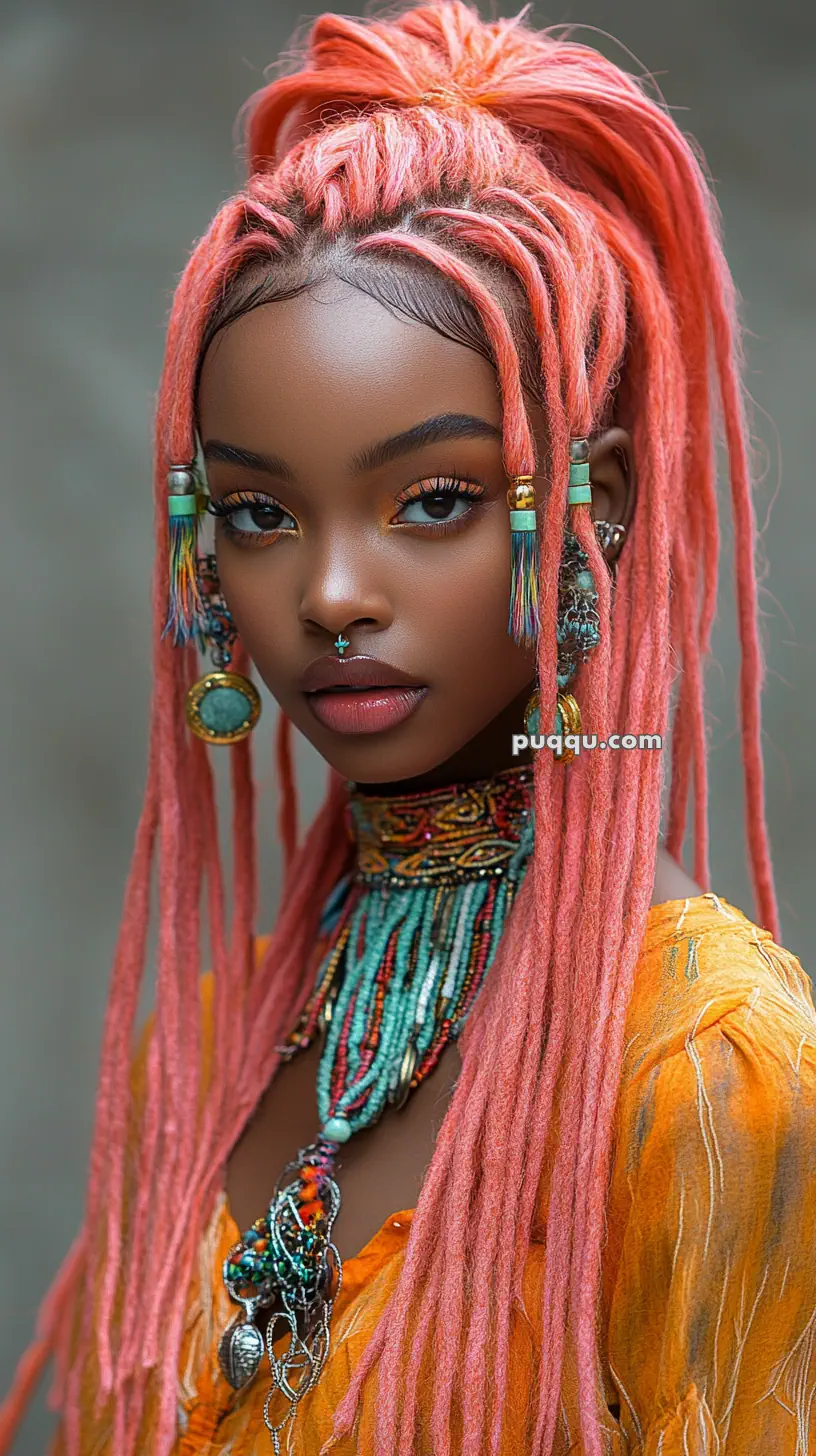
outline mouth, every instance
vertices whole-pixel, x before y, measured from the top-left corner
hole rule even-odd
[[[318,659],[307,668],[301,680],[301,689],[312,713],[323,726],[334,732],[353,735],[382,732],[403,722],[417,709],[427,694],[429,688],[401,670],[371,657],[356,656],[345,660],[325,657]]]

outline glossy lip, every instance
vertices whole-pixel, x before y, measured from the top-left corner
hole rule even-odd
[[[386,731],[405,721],[420,705],[429,690],[425,687],[388,686],[342,690],[330,690],[304,695],[313,714],[324,727],[335,733],[346,735],[372,734]]]
[[[305,670],[301,677],[300,688],[306,694],[331,690],[346,689],[351,690],[369,687],[382,688],[406,687],[417,689],[427,687],[421,681],[399,669],[372,656],[362,654],[346,658],[323,656],[313,661]]]
[[[359,654],[347,659],[324,656],[311,663],[301,677],[301,689],[312,712],[319,722],[330,731],[346,735],[368,734],[386,731],[409,718],[427,695],[428,687],[402,670],[373,657]]]

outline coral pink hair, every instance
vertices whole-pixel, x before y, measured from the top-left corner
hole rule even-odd
[[[186,731],[182,698],[196,671],[195,653],[162,639],[168,584],[166,468],[194,455],[194,386],[207,318],[245,268],[297,261],[307,233],[346,238],[356,257],[407,258],[441,275],[478,313],[499,375],[507,473],[547,468],[542,538],[562,538],[569,440],[598,426],[625,371],[639,479],[634,525],[623,552],[614,602],[586,508],[575,525],[599,581],[602,642],[578,682],[586,723],[601,736],[616,728],[667,734],[674,700],[667,844],[678,855],[693,790],[695,877],[708,886],[706,751],[702,671],[716,605],[718,539],[714,452],[719,434],[726,444],[735,540],[747,836],[758,919],[776,934],[777,918],[764,819],[754,538],[734,288],[723,257],[716,205],[694,150],[645,86],[590,49],[516,19],[485,24],[460,0],[439,0],[383,21],[320,16],[296,67],[261,89],[248,108],[249,178],[244,192],[224,205],[192,254],[175,295],[158,404],[155,449],[156,559],[154,587],[155,685],[148,784],[127,892],[105,1026],[85,1225],[40,1312],[38,1331],[0,1416],[0,1452],[5,1451],[45,1359],[58,1359],[53,1403],[63,1412],[66,1456],[80,1456],[79,1387],[89,1361],[95,1362],[98,1410],[109,1410],[116,1456],[135,1452],[147,1379],[159,1380],[162,1401],[148,1450],[166,1456],[175,1441],[177,1367],[188,1277],[229,1154],[279,1064],[276,1052],[309,992],[304,975],[321,905],[345,864],[342,785],[333,778],[326,803],[298,849],[288,727],[282,727],[277,756],[285,791],[280,823],[287,861],[283,906],[262,963],[254,967],[255,829],[249,745],[232,749],[234,872],[228,933],[209,752]],[[533,860],[489,979],[462,1037],[463,1069],[419,1198],[398,1287],[336,1411],[336,1433],[349,1433],[363,1382],[378,1369],[378,1452],[403,1456],[413,1450],[420,1362],[428,1340],[437,1352],[430,1439],[436,1456],[496,1452],[507,1388],[508,1330],[543,1186],[547,1256],[540,1368],[529,1392],[530,1452],[552,1452],[568,1329],[578,1364],[582,1451],[601,1456],[595,1326],[606,1193],[626,1015],[654,880],[663,776],[660,753],[584,754],[567,770],[540,753],[534,778],[538,832]],[[134,1025],[145,958],[152,864],[159,857],[157,1004],[136,1167],[125,1156]],[[548,460],[540,466],[526,410],[518,341],[489,277],[499,266],[523,298],[537,343],[540,396],[548,421]],[[215,988],[215,1064],[199,1110],[199,909],[205,884]],[[541,550],[539,669],[545,719],[554,709],[557,550]]]

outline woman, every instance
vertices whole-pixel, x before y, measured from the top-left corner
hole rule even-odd
[[[248,119],[249,180],[197,245],[176,292],[158,407],[156,446],[155,690],[149,775],[110,997],[85,1225],[53,1289],[1,1419],[3,1452],[47,1356],[57,1356],[55,1453],[414,1453],[798,1453],[815,1450],[816,1200],[809,1177],[816,1082],[816,1017],[807,976],[781,947],[764,821],[753,533],[734,303],[711,195],[691,148],[644,87],[593,51],[515,20],[485,24],[459,0],[443,0],[380,22],[321,17],[299,64],[253,97]],[[727,446],[737,565],[747,837],[758,923],[709,892],[702,669],[716,604],[718,541],[714,446],[719,425]],[[255,832],[250,740],[259,707],[250,662],[277,698],[285,881],[278,925],[255,940]],[[327,802],[298,846],[289,725],[308,737],[332,768]],[[232,745],[233,883],[226,934],[210,747]],[[156,1013],[131,1056],[156,850],[160,917]],[[200,977],[199,908],[204,886],[213,973]],[[678,862],[693,791],[694,879]],[[215,517],[215,553],[203,538],[204,511]]]

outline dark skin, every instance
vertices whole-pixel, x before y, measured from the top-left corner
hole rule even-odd
[[[506,630],[511,573],[506,474],[502,463],[500,401],[494,369],[482,356],[418,323],[395,317],[378,302],[344,285],[256,308],[217,334],[204,359],[199,400],[199,424],[213,500],[252,490],[261,498],[232,523],[253,534],[236,540],[218,519],[216,534],[219,575],[226,599],[255,667],[289,717],[334,768],[366,790],[395,792],[489,775],[512,764],[512,734],[519,731],[535,675],[533,653],[517,647]],[[342,1201],[332,1235],[343,1263],[360,1253],[394,1211],[414,1207],[461,1069],[458,1047],[452,1042],[400,1112],[391,1109],[342,1149]],[[277,1071],[226,1164],[226,1188],[230,1211],[242,1231],[269,1202],[274,1176],[320,1126],[315,1084],[323,1045],[320,1038]],[[353,654],[368,654],[410,673],[428,687],[413,715],[387,730],[357,735],[336,732],[317,721],[300,686],[301,673],[316,657],[337,657],[332,644],[342,630]],[[628,524],[635,496],[630,433],[617,425],[593,439],[590,458],[595,515]],[[356,469],[362,452],[437,417],[467,416],[482,422],[457,438],[429,440]],[[654,903],[698,893],[698,886],[661,850],[654,887]],[[419,482],[465,476],[474,495],[405,502]],[[272,471],[218,457],[217,441],[278,461]],[[530,409],[541,459],[545,419]],[[277,1308],[259,1314],[261,1328]],[[537,481],[540,501],[547,482]]]

